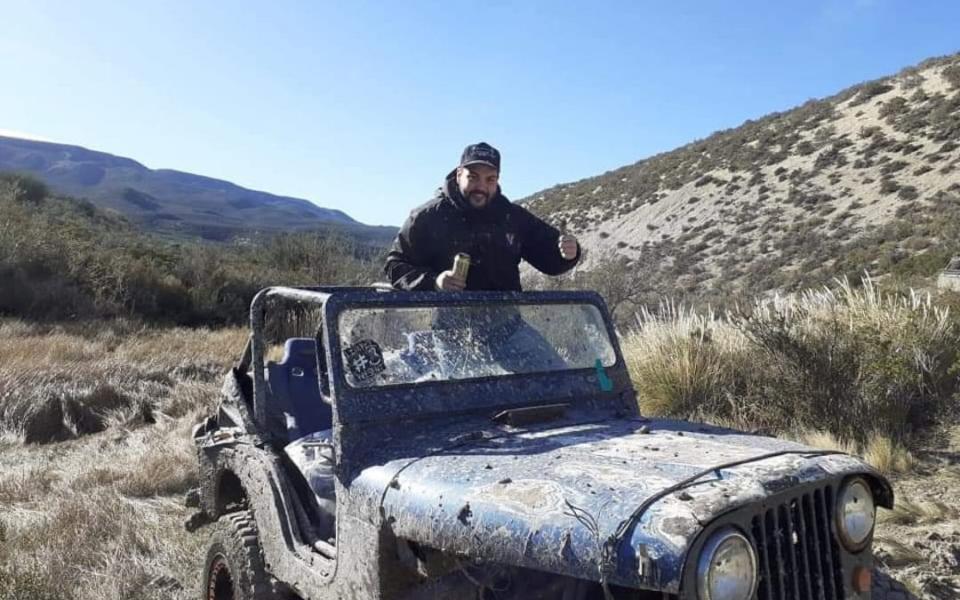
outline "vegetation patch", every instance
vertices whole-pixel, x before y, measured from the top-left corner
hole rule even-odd
[[[149,236],[121,218],[95,209],[90,203],[52,196],[44,183],[24,175],[0,174],[0,290],[0,315],[37,319],[73,319],[129,317],[160,324],[217,325],[245,322],[250,301],[258,289],[280,282],[290,285],[348,284],[375,281],[381,265],[383,250],[359,247],[340,237],[319,232],[276,235],[227,244],[173,243]],[[128,188],[123,197],[147,211],[158,208],[149,196]]]
[[[698,314],[668,305],[658,312],[642,311],[639,328],[624,339],[624,346],[642,408],[650,413],[738,424],[742,428],[781,432],[822,430],[875,456],[877,464],[894,471],[902,465],[895,451],[896,444],[910,444],[931,425],[949,416],[956,388],[955,370],[960,349],[960,330],[947,311],[934,306],[929,295],[883,294],[868,279],[859,290],[846,283],[836,288],[759,301],[752,308],[725,314]]]

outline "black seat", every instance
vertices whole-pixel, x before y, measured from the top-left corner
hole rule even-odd
[[[285,343],[282,361],[267,363],[268,379],[271,397],[268,407],[268,413],[275,424],[276,433],[280,434],[288,443],[310,433],[332,428],[332,408],[322,397],[318,372],[317,349],[316,340],[312,338],[290,338]]]

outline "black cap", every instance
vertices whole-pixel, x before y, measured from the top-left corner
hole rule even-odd
[[[466,147],[463,152],[460,163],[460,167],[464,167],[477,164],[483,164],[500,171],[500,152],[485,142],[481,142]]]

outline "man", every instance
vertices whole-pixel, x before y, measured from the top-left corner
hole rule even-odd
[[[441,291],[483,290],[521,291],[519,263],[522,258],[546,275],[559,275],[571,269],[580,259],[580,248],[575,237],[561,233],[520,206],[511,203],[501,192],[499,185],[500,153],[490,145],[482,142],[467,147],[462,154],[459,166],[448,175],[432,200],[413,210],[401,229],[386,260],[385,272],[394,287],[402,290]],[[457,252],[470,255],[470,268],[465,280],[453,272],[453,261]]]

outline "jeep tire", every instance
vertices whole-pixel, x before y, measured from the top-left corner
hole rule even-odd
[[[271,579],[266,571],[255,523],[252,514],[248,511],[239,511],[222,515],[219,520],[215,523],[204,565],[202,592],[204,600],[272,600],[277,597],[274,593]]]

